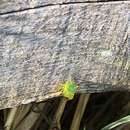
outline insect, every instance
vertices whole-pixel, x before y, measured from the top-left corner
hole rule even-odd
[[[78,87],[76,83],[74,81],[70,80],[71,81],[67,81],[63,84],[61,84],[60,89],[61,92],[62,90],[62,95],[70,100],[74,98],[74,95]]]

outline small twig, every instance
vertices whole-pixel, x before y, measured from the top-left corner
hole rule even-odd
[[[13,123],[13,128],[12,126],[13,129],[17,128],[18,125],[24,120],[26,116],[28,116],[29,113],[32,106],[31,102],[30,104],[23,105],[19,106],[17,111],[16,114],[15,119]]]
[[[5,124],[5,130],[11,130],[11,129],[14,119],[15,116],[17,111],[17,106],[16,108],[12,108],[9,113],[7,119],[6,123]]]
[[[81,120],[85,110],[87,104],[90,96],[90,94],[81,94],[80,98],[78,102],[77,108],[75,113],[74,116],[70,130],[79,130]]]
[[[5,109],[3,110],[4,118],[4,124],[6,122],[9,111],[9,109]]]
[[[54,117],[54,119],[51,126],[50,125],[50,130],[56,129],[60,130],[61,129],[60,122],[62,115],[64,111],[64,109],[68,100],[67,98],[63,97],[62,98],[60,102],[59,106]]]
[[[22,118],[22,120],[16,128],[15,126],[15,130],[31,130],[32,128],[35,124],[39,118],[41,114],[41,111],[33,110],[32,112],[32,109],[29,110],[31,110],[28,114],[28,115],[25,116],[23,120]],[[45,103],[41,103],[39,104],[35,104],[38,105],[39,109],[42,110],[45,105]]]

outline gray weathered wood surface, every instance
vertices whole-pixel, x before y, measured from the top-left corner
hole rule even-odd
[[[53,5],[31,9],[8,13],[4,13],[4,8],[0,5],[1,14],[0,15],[0,108],[10,107],[34,101],[40,101],[51,96],[58,96],[55,93],[59,84],[71,78],[75,80],[80,87],[79,90],[85,90],[90,92],[115,90],[124,89],[130,89],[130,17],[130,1],[125,2],[91,3],[84,3]]]

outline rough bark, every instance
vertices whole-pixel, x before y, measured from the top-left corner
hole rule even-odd
[[[50,97],[51,96],[58,96],[59,94],[54,94],[57,90],[58,85],[71,78],[75,80],[78,85],[80,86],[79,91],[85,90],[90,92],[115,90],[124,89],[130,89],[130,38],[130,2],[110,2],[106,3],[85,3],[54,5],[32,9],[9,13],[4,13],[0,15],[0,108],[10,107],[35,101],[40,101]]]

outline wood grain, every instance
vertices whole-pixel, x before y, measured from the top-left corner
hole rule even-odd
[[[67,4],[50,6],[16,12],[8,13],[0,15],[0,108],[12,107],[21,104],[25,104],[34,101],[40,101],[54,96],[58,96],[57,91],[57,87],[62,83],[72,78],[80,86],[79,91],[81,90],[90,92],[101,91],[106,91],[124,89],[130,89],[130,17],[130,2],[109,2],[107,3],[87,3]]]

